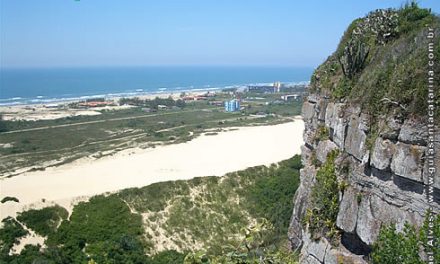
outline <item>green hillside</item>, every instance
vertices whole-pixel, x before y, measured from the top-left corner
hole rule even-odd
[[[310,91],[327,95],[335,100],[346,101],[361,105],[364,110],[376,117],[383,114],[387,114],[391,111],[398,111],[405,116],[411,114],[421,116],[426,114],[428,90],[427,86],[428,62],[428,34],[430,27],[435,33],[433,53],[437,59],[440,55],[440,19],[429,10],[420,8],[413,2],[399,9],[377,10],[364,17],[353,21],[344,34],[335,52],[321,65],[316,69],[311,79]],[[434,72],[440,72],[440,65],[436,63]],[[440,95],[437,93],[436,101],[438,106]],[[437,77],[435,85],[439,85],[440,81]],[[437,115],[440,115],[440,110],[437,106]]]
[[[300,156],[296,156],[290,159],[268,167],[260,166],[228,174],[223,177],[203,177],[185,181],[163,182],[141,188],[127,189],[115,194],[95,196],[87,202],[82,202],[75,206],[72,214],[67,219],[65,210],[58,206],[22,212],[16,219],[3,219],[3,226],[0,230],[1,250],[1,263],[86,263],[92,260],[97,263],[182,263],[185,256],[189,254],[188,259],[200,256],[223,256],[230,252],[241,252],[236,256],[243,257],[241,248],[243,241],[254,250],[274,251],[285,246],[287,239],[287,229],[293,205],[292,198],[299,183]],[[20,237],[25,237],[27,233],[23,226],[46,238],[44,247],[27,245],[19,255],[8,255],[10,250]],[[252,236],[253,241],[247,241]]]

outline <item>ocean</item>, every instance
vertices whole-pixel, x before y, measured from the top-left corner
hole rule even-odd
[[[251,84],[264,84],[279,81],[285,83],[301,83],[309,81],[313,68],[305,68],[282,66],[272,67],[216,66],[146,66],[144,67],[106,67],[70,68],[0,69],[0,106],[23,104],[35,104],[101,97],[131,96],[160,93],[179,93],[184,91],[213,90],[225,88],[242,87]]]

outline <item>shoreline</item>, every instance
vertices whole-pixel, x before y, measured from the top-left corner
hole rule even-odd
[[[123,98],[131,98],[136,97],[143,98],[148,97],[153,98],[157,96],[161,97],[171,95],[180,95],[181,93],[198,94],[196,93],[217,92],[226,89],[236,88],[238,89],[246,87],[250,85],[272,85],[274,81],[279,81],[281,80],[274,79],[273,81],[267,82],[246,83],[226,85],[206,85],[200,86],[170,87],[156,88],[155,90],[143,89],[121,91],[119,92],[114,92],[78,95],[54,96],[50,97],[50,96],[41,95],[32,97],[23,97],[19,96],[7,98],[0,98],[0,108],[4,107],[23,106],[33,106],[58,103],[59,104],[65,104],[73,102],[83,101],[88,99],[105,98],[109,100]],[[310,81],[304,80],[302,81],[280,81],[283,83],[291,86],[302,85],[307,85]]]
[[[134,107],[129,105],[119,105],[118,102],[121,98],[138,98],[144,100],[149,99],[151,100],[157,97],[162,98],[166,98],[171,97],[175,100],[180,99],[180,93],[165,92],[161,93],[147,93],[142,95],[105,97],[107,101],[112,101],[117,105],[111,106],[93,107],[82,109],[77,109],[68,107],[68,104],[73,103],[78,103],[90,99],[97,98],[99,97],[87,98],[82,98],[84,99],[77,98],[70,100],[43,103],[27,104],[0,105],[0,113],[5,121],[21,121],[19,120],[28,121],[52,120],[69,117],[80,116],[89,116],[100,115],[102,110],[122,110]],[[212,90],[202,90],[204,91],[191,92],[190,95],[195,96],[199,96],[208,92],[215,92]],[[54,104],[58,106],[56,108],[46,107]]]
[[[303,120],[298,117],[295,121],[276,125],[248,127],[241,127],[236,130],[221,132],[216,135],[203,135],[188,142],[161,146],[150,149],[142,149],[136,148],[124,150],[112,156],[108,156],[95,160],[85,158],[56,167],[50,167],[43,171],[28,172],[13,177],[0,180],[2,197],[11,196],[18,198],[20,203],[8,202],[0,205],[0,217],[15,216],[17,212],[27,209],[33,204],[38,207],[45,205],[50,207],[51,201],[68,207],[75,199],[82,198],[129,188],[146,186],[156,182],[182,180],[206,176],[221,176],[227,173],[259,165],[269,165],[291,157],[299,152],[303,141],[302,136],[304,125]]]

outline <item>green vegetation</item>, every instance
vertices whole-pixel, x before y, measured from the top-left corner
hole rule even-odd
[[[47,236],[55,232],[58,226],[63,220],[67,219],[68,214],[67,210],[59,206],[51,206],[38,210],[32,209],[18,214],[17,220],[25,225],[34,231],[38,234],[42,236]]]
[[[300,113],[301,102],[292,102],[276,105],[268,105],[250,104],[253,112],[266,111],[274,115],[260,117],[250,116],[251,110],[233,113],[224,113],[221,108],[210,105],[206,101],[186,103],[184,108],[161,110],[155,113],[148,113],[143,110],[144,107],[135,107],[124,110],[101,111],[101,115],[93,116],[81,116],[52,120],[30,121],[4,121],[9,133],[0,133],[0,144],[11,144],[9,148],[0,148],[0,161],[2,165],[0,173],[7,176],[14,176],[16,168],[32,170],[44,170],[45,167],[63,164],[85,156],[102,157],[124,149],[135,147],[146,148],[161,144],[169,144],[189,141],[209,129],[222,129],[233,126],[242,126],[274,124],[290,121],[289,117]],[[168,99],[158,99],[156,103],[161,102]],[[272,96],[266,99],[271,100]]]
[[[174,250],[166,250],[168,251],[163,251],[157,254],[152,257],[152,264],[182,264],[184,261],[185,255],[182,253],[178,252]]]
[[[299,171],[302,167],[300,156],[296,156],[289,160],[280,162],[278,167],[270,167],[267,176],[260,177],[256,179],[254,185],[247,191],[246,198],[249,212],[256,217],[269,220],[275,232],[275,241],[279,241],[283,237],[285,237],[293,208],[292,199],[299,184]]]
[[[308,228],[314,239],[318,239],[319,237],[324,236],[330,239],[335,239],[338,234],[338,231],[336,225],[336,220],[339,209],[339,203],[338,199],[339,195],[339,186],[336,175],[335,160],[339,153],[336,149],[328,154],[327,161],[318,169],[316,176],[316,182],[311,191],[311,199],[309,208],[307,210],[305,218],[305,222],[308,226]]]
[[[235,263],[248,264],[297,264],[297,256],[286,249],[275,249],[272,247],[265,245],[265,237],[269,236],[273,232],[272,225],[264,219],[260,219],[256,224],[248,228],[242,230],[244,239],[237,244],[239,245],[229,245],[226,250],[226,253],[222,255],[208,255],[201,251],[195,253],[191,253],[186,256],[184,260],[184,264],[200,264],[204,263],[219,264],[237,264]]]
[[[436,260],[440,259],[440,249],[438,246],[440,234],[440,216],[428,212],[423,225],[418,232],[413,225],[406,223],[402,232],[397,232],[395,226],[396,225],[387,225],[382,227],[378,238],[373,246],[371,257],[374,264],[378,263],[383,264],[405,263],[418,264],[427,263],[419,255],[420,250],[423,249],[427,252],[433,252]],[[434,239],[433,245],[428,243],[428,227],[430,218],[433,219],[433,234],[431,234]]]
[[[286,234],[291,212],[293,208],[291,200],[299,184],[300,157],[296,156],[293,158],[268,167],[260,166],[229,174],[222,178],[214,177],[195,178],[194,180],[157,183],[142,188],[128,189],[120,192],[119,197],[125,201],[137,212],[148,216],[145,220],[147,224],[146,228],[148,237],[154,241],[162,235],[171,238],[168,243],[175,244],[186,250],[191,250],[194,243],[203,245],[208,253],[220,254],[223,250],[220,246],[236,241],[241,228],[251,225],[252,219],[263,218],[268,219],[274,228],[274,233],[266,243],[271,244],[276,244],[282,241]],[[162,224],[158,225],[159,220]]]
[[[392,225],[382,228],[380,232],[379,236],[375,244],[375,248],[372,254],[373,263],[387,264],[396,263],[404,263],[421,264],[423,263],[420,258],[418,252],[419,249],[418,240],[414,227],[410,226],[409,224],[405,224],[403,232],[401,233],[396,232],[395,227]]]
[[[118,101],[120,105],[125,105],[123,104],[138,106],[147,107],[152,109],[157,110],[159,105],[163,105],[169,107],[175,107],[184,108],[186,105],[185,101],[181,100],[182,99],[175,100],[171,97],[166,98],[162,98],[156,97],[156,98],[152,100],[148,99],[143,100],[136,97],[134,98],[122,98]]]
[[[299,184],[300,156],[295,157],[270,166],[259,166],[228,174],[223,177],[203,177],[185,181],[163,182],[140,188],[127,189],[107,196],[96,196],[75,206],[71,215],[67,220],[67,212],[59,206],[48,207],[38,210],[29,210],[18,215],[17,221],[11,218],[3,221],[9,223],[0,229],[0,238],[4,241],[3,254],[0,259],[0,263],[33,263],[38,260],[44,263],[148,263],[156,264],[173,263],[182,263],[185,256],[202,248],[203,254],[213,259],[224,259],[226,263],[237,263],[239,258],[244,263],[252,263],[262,251],[268,263],[293,263],[296,258],[284,249],[290,216],[293,207],[292,198]],[[39,246],[28,246],[19,254],[7,255],[16,239],[26,234],[21,224],[47,237],[44,249]]]
[[[3,121],[3,117],[0,113],[0,133],[3,132],[4,132],[8,131],[5,121]]]
[[[320,125],[316,130],[313,141],[314,140],[317,144],[317,142],[329,139],[329,135],[330,133],[328,128],[324,125]]]
[[[427,33],[428,27],[435,29],[440,26],[440,19],[427,9],[420,8],[413,0],[398,9],[377,10],[368,14],[365,18],[356,19],[348,28],[343,36],[337,49],[315,72],[311,80],[311,91],[330,95],[335,99],[339,100],[348,99],[352,102],[361,104],[364,110],[372,115],[372,123],[377,122],[381,115],[396,111],[404,116],[411,114],[422,116],[426,115],[427,101],[426,75],[428,64],[427,48],[428,44]],[[434,57],[440,57],[440,37],[437,33],[434,40]],[[435,99],[438,107],[440,100],[440,94]],[[440,71],[440,65],[435,65],[435,71]],[[440,81],[436,80],[435,85],[439,85]],[[437,106],[438,115],[440,110]]]
[[[7,197],[5,197],[0,201],[1,203],[5,203],[10,201],[17,202],[18,204],[19,200],[19,199],[15,197],[5,196]]]
[[[3,259],[5,255],[6,257],[13,246],[14,244],[18,243],[18,239],[28,234],[28,232],[23,228],[21,224],[14,219],[10,217],[9,217],[2,220],[2,227],[0,230],[0,263],[2,263],[1,259]]]
[[[29,228],[35,228],[36,232],[47,234],[46,249],[40,250],[40,246],[27,246],[20,255],[2,256],[1,260],[7,263],[33,263],[38,260],[50,263],[85,263],[91,259],[99,263],[147,263],[148,258],[145,254],[146,245],[142,238],[143,231],[141,217],[131,213],[127,205],[115,196],[96,196],[88,202],[83,202],[74,207],[70,220],[64,220],[58,228],[52,229],[54,216],[63,215],[62,219],[65,219],[65,208],[53,207],[25,212],[18,217],[19,221],[25,220]],[[0,232],[4,232],[3,227]]]

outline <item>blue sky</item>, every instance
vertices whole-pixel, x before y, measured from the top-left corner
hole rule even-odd
[[[0,31],[1,47],[0,62],[2,67],[47,67],[70,66],[163,65],[286,65],[315,67],[334,51],[341,36],[350,22],[376,8],[399,7],[405,0],[332,1],[314,0],[301,1],[285,0],[161,0],[34,0],[30,1],[18,0],[0,0]],[[422,0],[418,3],[423,7],[428,7],[440,14],[440,2],[436,0]]]

